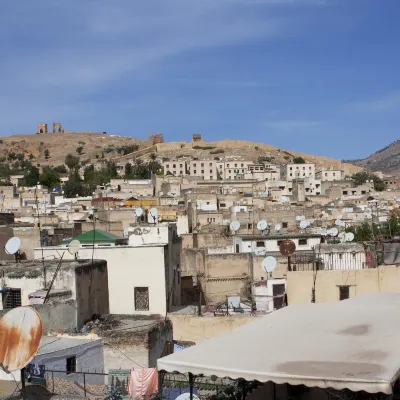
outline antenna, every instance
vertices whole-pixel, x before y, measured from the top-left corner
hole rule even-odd
[[[79,240],[75,239],[71,241],[68,246],[68,252],[76,257],[78,252],[81,246],[81,244]]]
[[[304,220],[300,222],[300,228],[302,229],[306,229],[309,225],[307,221]]]
[[[266,221],[264,220],[260,220],[257,224],[257,229],[261,231],[264,231],[267,227],[268,225]]]
[[[275,269],[277,265],[277,261],[275,257],[269,256],[268,256],[263,260],[262,265],[262,270],[266,273],[270,273]]]
[[[348,242],[352,242],[354,239],[354,234],[351,232],[347,232],[345,235],[345,241]]]
[[[20,248],[21,244],[21,241],[19,237],[11,237],[7,242],[5,246],[5,250],[7,254],[12,255],[18,252]]]
[[[235,231],[239,230],[240,226],[240,222],[238,221],[232,221],[230,224],[230,230],[234,232],[237,232]]]
[[[33,309],[29,307],[17,307],[6,313],[0,320],[0,367],[7,373],[14,371],[20,370],[32,361],[38,350],[43,332],[42,321],[38,313]]]

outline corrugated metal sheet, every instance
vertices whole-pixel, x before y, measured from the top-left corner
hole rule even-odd
[[[0,320],[0,363],[10,371],[16,371],[26,366],[33,358],[38,351],[42,335],[42,322],[38,313],[30,307],[18,307],[5,314]]]

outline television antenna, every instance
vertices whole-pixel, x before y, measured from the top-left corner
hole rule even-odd
[[[307,221],[304,220],[300,222],[300,228],[302,229],[306,229],[308,226],[309,225]]]
[[[354,239],[354,234],[351,232],[347,232],[345,235],[345,241],[348,242],[352,242]]]
[[[68,244],[68,251],[70,254],[75,256],[76,259],[78,253],[81,246],[81,244],[79,240],[75,239]]]
[[[270,273],[275,269],[277,265],[277,261],[275,257],[270,256],[266,256],[268,257],[265,257],[262,263],[262,270],[266,273]]]
[[[230,224],[230,230],[234,232],[238,231],[240,227],[240,222],[238,221],[232,221]]]
[[[6,373],[10,373],[14,371],[20,370],[30,363],[38,351],[43,332],[42,321],[39,314],[33,309],[29,307],[17,307],[4,314],[0,321],[1,328],[0,333],[0,366]]]
[[[268,226],[267,222],[264,220],[260,220],[257,224],[257,229],[263,232]]]

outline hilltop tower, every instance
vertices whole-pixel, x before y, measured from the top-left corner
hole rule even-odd
[[[38,124],[38,128],[37,132],[40,134],[47,134],[48,132],[48,128],[46,123],[40,123],[42,124]]]

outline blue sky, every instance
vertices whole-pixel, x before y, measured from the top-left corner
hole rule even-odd
[[[206,140],[241,139],[267,143],[281,148],[344,159],[364,157],[396,140],[400,117],[400,54],[398,50],[400,1],[396,0],[67,0],[20,0],[3,2],[0,18],[0,48],[2,55],[0,63],[0,135],[33,132],[37,123],[60,121],[66,129],[100,131],[142,138],[153,132],[162,132],[167,141],[190,140],[192,133],[201,133]]]

